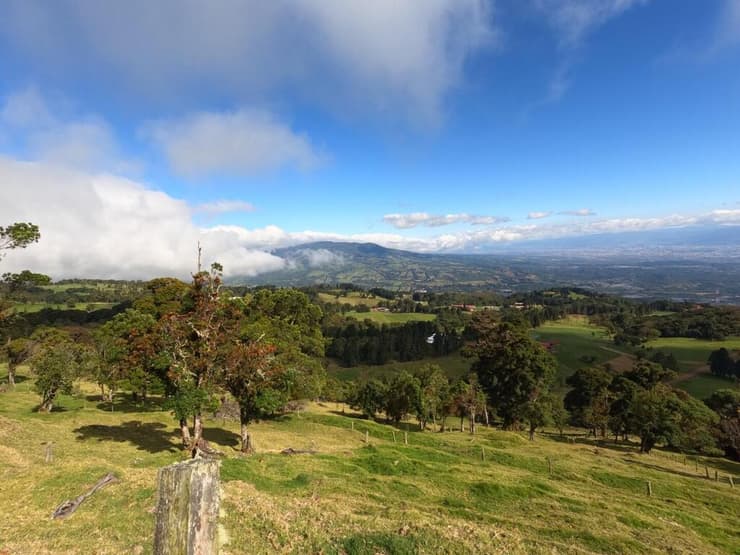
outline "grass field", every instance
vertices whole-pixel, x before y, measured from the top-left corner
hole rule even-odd
[[[370,378],[380,378],[393,375],[404,369],[411,373],[428,364],[435,364],[441,367],[446,375],[454,379],[465,376],[470,371],[471,360],[459,354],[454,354],[448,356],[427,358],[419,361],[393,362],[383,365],[361,365],[349,368],[342,367],[331,361],[327,362],[327,370],[329,374],[344,380],[366,380]]]
[[[677,381],[674,386],[683,389],[695,397],[702,400],[708,398],[715,391],[719,389],[731,389],[739,387],[733,381],[714,376],[710,374],[703,373],[683,381]]]
[[[333,413],[331,407],[312,405],[307,412],[257,424],[253,431],[259,454],[248,459],[235,456],[236,422],[206,421],[206,437],[225,454],[222,464],[224,554],[251,553],[316,553],[357,555],[435,553],[585,553],[716,554],[740,552],[740,534],[737,527],[740,490],[728,487],[727,474],[740,475],[740,466],[721,459],[688,460],[661,451],[638,456],[633,445],[598,444],[579,437],[574,445],[543,434],[531,443],[522,434],[483,429],[477,434],[419,432],[410,426],[408,445],[393,442],[393,427]],[[46,416],[32,412],[38,400],[26,379],[12,392],[0,393],[0,476],[4,500],[0,507],[0,552],[16,554],[70,553],[89,554],[151,553],[157,468],[182,459],[173,420],[167,412],[120,405],[115,413],[99,409],[93,397],[62,398],[59,411]],[[78,495],[110,470],[122,481],[98,492],[65,521],[50,521],[49,514],[60,502]],[[316,449],[319,454],[287,457],[277,453],[287,447]],[[54,463],[44,464],[42,442],[55,441]],[[720,482],[704,479],[704,463],[721,474]],[[653,497],[644,493],[648,479],[652,483]],[[364,445],[365,431],[369,431],[370,445]],[[548,472],[547,457],[552,461],[552,474]]]
[[[571,316],[561,320],[548,322],[533,330],[532,337],[539,341],[556,342],[553,353],[558,363],[558,382],[560,386],[564,385],[564,380],[580,368],[602,364],[618,357],[625,351],[618,347],[615,347],[603,329],[590,324],[586,317]]]
[[[46,308],[61,310],[96,310],[104,308],[110,308],[115,305],[112,303],[100,302],[88,303],[80,302],[82,303],[75,303],[74,306],[69,306],[65,304],[33,303],[17,303],[13,305],[13,309],[17,312],[24,313],[34,313]]]
[[[328,293],[321,292],[317,295],[322,302],[328,303],[349,304],[353,306],[361,305],[365,305],[369,307],[376,307],[382,299],[374,296],[364,296],[359,293],[351,293],[347,295],[342,295],[338,296]]]
[[[740,337],[734,337],[721,341],[713,341],[688,338],[660,338],[650,341],[646,345],[651,348],[673,353],[679,363],[681,371],[690,371],[707,364],[708,357],[712,351],[724,347],[729,350],[740,350]]]
[[[344,314],[347,316],[360,320],[369,319],[379,324],[401,324],[414,321],[432,321],[436,319],[436,314],[416,313],[368,312],[359,312],[351,311]]]

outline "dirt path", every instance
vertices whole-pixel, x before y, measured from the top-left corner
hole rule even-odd
[[[700,375],[711,375],[709,371],[709,365],[703,365],[688,371],[679,373],[678,376],[670,383],[675,383],[689,380]]]

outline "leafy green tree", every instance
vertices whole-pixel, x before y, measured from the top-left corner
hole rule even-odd
[[[722,453],[717,451],[717,444],[715,432],[720,420],[719,416],[706,405],[683,390],[674,389],[673,393],[675,397],[675,411],[676,427],[673,434],[667,439],[669,445],[682,451],[695,451],[713,455]]]
[[[382,411],[385,405],[386,385],[382,382],[376,379],[372,379],[359,385],[356,390],[351,399],[350,406],[361,411],[367,418],[374,418],[376,414]]]
[[[561,437],[565,428],[569,423],[571,416],[567,409],[564,407],[564,397],[552,395],[551,398],[551,417],[552,423],[558,430]]]
[[[710,370],[712,374],[722,377],[735,377],[735,369],[736,365],[726,348],[723,347],[719,349],[712,351],[709,357],[708,362],[710,366]]]
[[[536,429],[552,423],[553,403],[552,397],[548,395],[544,395],[531,399],[526,405],[523,413],[525,422],[527,423],[529,432],[529,440],[534,441]]]
[[[418,405],[417,416],[421,430],[424,431],[430,418],[433,424],[435,424],[440,415],[442,404],[449,388],[449,381],[438,365],[428,364],[416,372],[415,376],[419,382],[420,388],[420,401]]]
[[[71,393],[72,387],[75,380],[90,371],[94,363],[91,349],[85,345],[74,341],[65,333],[55,331],[42,334],[34,352],[28,361],[36,377],[35,388],[42,398],[39,408],[39,412],[51,412],[58,393]]]
[[[5,347],[6,354],[8,362],[8,383],[10,387],[15,387],[15,376],[16,368],[26,360],[31,355],[32,342],[24,338],[18,338],[13,340],[8,341]]]
[[[98,364],[94,376],[101,390],[102,397],[110,402],[112,411],[114,395],[122,381],[126,381],[134,388],[134,395],[141,391],[143,398],[156,376],[152,371],[152,360],[155,356],[153,342],[155,338],[154,330],[156,322],[152,315],[133,309],[128,309],[122,313],[119,313],[94,332],[95,345],[98,356]]]
[[[393,376],[393,377],[387,384],[385,389],[384,408],[387,418],[393,422],[398,423],[411,413],[418,414],[421,406],[421,387],[418,379],[405,371],[401,371]]]
[[[615,436],[616,442],[621,435],[625,441],[631,430],[631,426],[634,420],[632,412],[632,404],[635,396],[641,389],[638,384],[622,375],[617,375],[613,379],[609,387],[612,400],[609,410],[609,416],[608,425],[610,430]]]
[[[594,428],[592,417],[599,412],[600,407],[594,407],[593,404],[601,404],[612,380],[612,374],[603,368],[581,368],[567,378],[566,383],[572,388],[566,395],[564,399],[565,408],[571,413],[574,424],[585,427]]]
[[[637,384],[642,388],[649,389],[654,387],[661,382],[668,382],[676,376],[675,372],[658,364],[640,358],[634,365],[632,369],[624,373],[624,376]]]
[[[632,427],[640,438],[640,451],[648,454],[659,441],[667,442],[676,432],[677,424],[675,416],[675,398],[668,386],[661,384],[651,389],[644,389],[636,393],[632,406]]]
[[[21,248],[25,248],[29,245],[36,242],[40,239],[40,234],[38,226],[29,222],[30,223],[15,223],[5,227],[0,226],[0,251],[16,249]],[[0,252],[0,260],[5,253]]]
[[[721,389],[714,392],[704,403],[718,415],[720,420],[716,432],[719,445],[724,450],[725,455],[737,461],[740,461],[740,391],[731,389]]]
[[[286,369],[278,363],[274,355],[275,349],[273,345],[244,341],[236,341],[225,360],[223,382],[225,387],[237,401],[239,406],[240,422],[241,448],[242,453],[251,454],[254,450],[249,423],[265,414],[273,413],[285,404],[287,389],[284,385]]]
[[[168,405],[180,421],[183,438],[194,457],[206,447],[203,438],[203,412],[216,404],[215,391],[220,382],[224,356],[227,352],[223,345],[238,336],[237,325],[240,320],[224,316],[224,309],[230,308],[221,302],[222,268],[219,264],[213,264],[210,272],[199,272],[193,276],[193,282],[183,300],[183,311],[178,313],[165,313],[159,322],[159,328],[162,346],[169,363],[169,376],[175,392],[170,396]],[[193,417],[193,434],[188,434],[187,417]]]
[[[538,343],[530,338],[526,329],[507,323],[498,324],[489,318],[484,317],[474,320],[472,327],[476,339],[466,353],[477,358],[471,368],[478,376],[483,390],[503,420],[504,426],[510,428],[516,426],[522,419],[528,403],[532,400],[547,393],[553,381],[556,367],[554,358]]]

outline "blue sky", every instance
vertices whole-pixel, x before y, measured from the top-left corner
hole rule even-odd
[[[740,224],[740,0],[424,0],[360,2],[339,0],[237,0],[215,3],[170,0],[103,3],[91,0],[7,1],[0,29],[0,218],[4,223],[26,219],[40,223],[45,238],[36,248],[10,255],[2,265],[39,267],[55,276],[148,277],[164,273],[186,274],[198,239],[233,273],[251,274],[280,267],[284,262],[264,251],[315,239],[364,240],[419,251],[484,252],[501,245],[534,239],[693,225]]]

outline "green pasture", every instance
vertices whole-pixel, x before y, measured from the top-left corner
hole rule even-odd
[[[689,379],[675,382],[673,386],[683,389],[696,398],[703,400],[711,396],[717,389],[730,389],[739,387],[736,383],[731,380],[714,376],[710,374],[703,373]]]
[[[740,476],[740,465],[721,459],[678,455],[657,450],[650,455],[639,455],[635,444],[592,440],[573,430],[565,438],[547,430],[530,443],[524,434],[480,427],[476,435],[458,431],[422,432],[410,421],[395,427],[362,419],[345,408],[344,416],[336,407],[311,404],[306,411],[255,424],[252,431],[258,454],[244,458],[236,453],[238,422],[206,418],[205,436],[221,452],[222,504],[221,554],[323,553],[356,555],[433,553],[542,554],[565,553],[693,554],[714,555],[740,552],[740,533],[737,526],[740,490],[729,486],[728,475]],[[127,402],[123,394],[113,413],[98,402],[93,385],[84,383],[76,396],[60,398],[59,410],[47,415],[33,412],[38,400],[23,369],[17,389],[0,393],[0,477],[4,499],[0,507],[0,553],[151,554],[157,468],[183,459],[174,418],[154,404],[144,408]],[[84,492],[109,471],[121,480],[96,493],[63,522],[48,518],[57,505]],[[278,452],[285,447],[315,450],[313,455],[284,456]],[[44,462],[46,441],[54,441],[54,460]],[[648,480],[654,495],[645,493]],[[704,464],[713,478],[706,480]]]
[[[99,302],[94,302],[88,303],[84,302],[80,302],[73,305],[68,305],[65,303],[16,303],[12,306],[14,311],[20,313],[31,313],[38,312],[44,309],[67,310],[78,310],[89,311],[113,307],[115,303]]]
[[[317,295],[322,302],[328,303],[349,304],[353,306],[364,305],[370,307],[374,307],[378,305],[380,301],[384,299],[363,293],[355,292],[348,293],[347,295],[341,295],[321,292]]]
[[[368,319],[379,324],[401,324],[416,321],[432,321],[436,319],[436,314],[418,313],[371,312],[359,312],[351,311],[346,313],[346,316],[361,320]]]
[[[732,337],[722,341],[715,341],[687,338],[660,338],[647,342],[646,346],[654,349],[672,353],[678,361],[681,371],[689,371],[705,365],[711,352],[723,347],[729,350],[740,350],[740,337]]]
[[[604,329],[593,325],[584,317],[571,317],[556,321],[550,321],[540,326],[532,331],[532,338],[542,342],[556,342],[552,352],[558,362],[558,385],[563,386],[566,378],[581,368],[602,364],[627,352],[620,347],[615,347]]]

